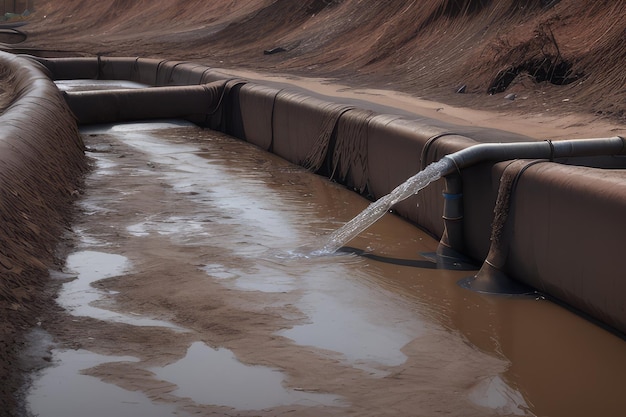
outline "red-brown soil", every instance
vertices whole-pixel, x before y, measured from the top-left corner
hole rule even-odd
[[[189,0],[160,1],[156,0],[122,1],[41,0],[35,2],[36,10],[25,30],[30,37],[23,47],[57,50],[69,54],[79,53],[152,57],[201,61],[211,66],[285,72],[318,77],[335,77],[354,85],[391,89],[464,106],[494,108],[502,105],[502,97],[511,92],[526,100],[517,100],[515,109],[537,112],[547,108],[561,112],[580,111],[624,120],[626,105],[626,78],[623,66],[626,61],[626,3],[621,1],[569,0],[556,1],[540,0],[445,0],[380,2],[372,0],[311,0],[299,2],[284,0],[219,1]],[[263,54],[274,48],[284,48],[282,52]],[[467,94],[455,94],[463,84]]]

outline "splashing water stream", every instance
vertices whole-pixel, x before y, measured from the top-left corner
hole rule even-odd
[[[423,170],[414,175],[398,186],[391,192],[372,203],[363,211],[343,226],[332,233],[320,250],[313,252],[317,255],[323,255],[332,254],[369,227],[386,214],[391,207],[399,202],[404,200],[411,196],[416,194],[431,183],[437,180],[454,168],[454,161],[449,158],[445,157],[438,161],[430,164]]]

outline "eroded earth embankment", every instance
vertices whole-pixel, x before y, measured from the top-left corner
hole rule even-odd
[[[39,0],[24,31],[29,37],[22,47],[48,50],[48,54],[74,55],[81,53],[93,55],[157,57],[200,61],[211,66],[234,66],[319,77],[336,77],[356,85],[393,89],[433,99],[451,101],[466,106],[531,111],[537,113],[583,111],[603,117],[607,115],[624,120],[626,107],[626,92],[623,65],[626,60],[626,2],[609,0],[488,0],[403,0],[382,2],[373,0],[310,0],[299,2],[280,0],[225,1],[221,0],[123,1]],[[501,99],[508,94],[516,94],[515,104]],[[465,94],[455,94],[462,86]]]

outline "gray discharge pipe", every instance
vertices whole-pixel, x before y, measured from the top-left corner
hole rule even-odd
[[[443,260],[450,258],[459,258],[465,251],[465,241],[463,221],[463,184],[461,178],[461,169],[484,162],[504,161],[515,159],[546,159],[552,161],[558,158],[609,155],[626,155],[626,139],[619,136],[607,138],[535,142],[524,142],[505,144],[481,144],[467,148],[444,157],[452,162],[448,171],[441,175],[446,178],[446,184],[443,219],[445,228],[436,254]],[[524,294],[534,291],[525,285],[511,279],[500,270],[504,255],[498,246],[499,242],[492,242],[492,246],[479,272],[474,276],[462,281],[461,285],[476,291],[492,293]]]
[[[493,162],[517,159],[546,159],[552,161],[559,158],[608,155],[621,155],[626,154],[626,138],[617,137],[555,141],[484,144],[479,144],[448,155],[443,158],[451,161],[450,168],[442,174],[446,181],[446,188],[444,192],[444,210],[443,217],[445,226],[438,251],[438,255],[445,258],[458,258],[460,254],[465,253],[465,244],[463,218],[463,196],[462,181],[460,173],[462,169],[484,162]],[[497,281],[493,279],[496,275],[488,258],[473,285],[477,290],[494,291],[519,292],[514,286],[507,284],[502,276],[498,276]],[[491,272],[487,275],[483,270]]]
[[[607,138],[583,139],[555,141],[504,143],[488,143],[475,145],[457,152],[447,155],[446,158],[452,159],[459,169],[487,161],[501,161],[513,159],[548,159],[553,160],[557,158],[588,156],[625,154],[626,150],[626,140],[618,136]]]

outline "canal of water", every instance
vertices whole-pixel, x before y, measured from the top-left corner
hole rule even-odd
[[[626,348],[623,340],[540,296],[521,298],[476,294],[456,285],[473,271],[437,270],[428,255],[436,250],[436,240],[390,213],[349,244],[381,258],[412,260],[413,267],[349,254],[321,257],[307,256],[334,230],[360,212],[369,202],[343,188],[243,142],[175,120],[89,127],[82,130],[93,168],[86,180],[63,269],[53,274],[59,286],[59,315],[41,323],[33,343],[50,349],[52,365],[34,374],[27,401],[31,414],[43,417],[70,416],[313,415],[432,415],[439,413],[462,416],[564,416],[619,415],[626,407]]]

